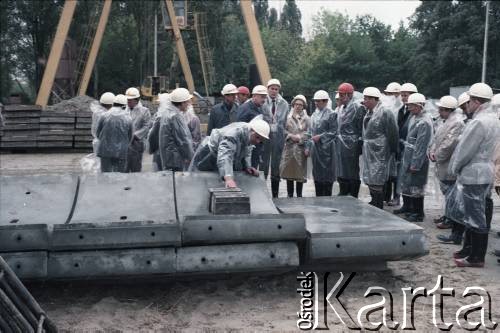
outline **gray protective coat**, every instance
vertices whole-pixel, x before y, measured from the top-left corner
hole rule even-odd
[[[126,111],[128,111],[132,119],[134,131],[134,139],[131,144],[130,148],[136,152],[141,153],[144,151],[145,143],[151,124],[151,115],[149,109],[145,107],[139,102],[132,110],[128,106]]]
[[[97,148],[97,156],[101,157],[110,158],[126,159],[129,145],[133,135],[133,129],[132,120],[128,113],[119,107],[113,107],[99,118],[96,129],[96,135],[99,141],[99,144]]]
[[[237,120],[237,112],[238,106],[234,102],[230,108],[228,104],[224,102],[215,105],[211,111],[209,117],[208,125],[207,130],[207,136],[210,135],[212,130],[216,128],[221,128],[230,124]]]
[[[309,142],[309,146],[313,168],[313,177],[315,182],[324,182],[333,183],[336,179],[336,164],[335,141],[338,129],[337,114],[326,107],[322,110],[316,109],[311,117],[310,138],[316,135],[320,135],[320,140],[316,143],[311,139]]]
[[[365,184],[383,186],[389,177],[390,171],[389,164],[392,153],[396,153],[398,148],[398,129],[394,115],[389,109],[384,108],[380,101],[373,110],[366,113],[363,122],[363,180]]]

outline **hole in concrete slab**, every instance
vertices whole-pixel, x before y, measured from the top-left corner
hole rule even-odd
[[[30,193],[32,192],[28,191],[24,193],[27,195],[32,194]]]
[[[275,254],[273,253],[271,253],[270,256],[270,258],[274,259],[275,258]]]
[[[336,209],[331,209],[331,212],[336,213],[340,212]]]
[[[206,263],[207,259],[204,257],[202,257],[201,260],[202,263]]]
[[[151,261],[149,260],[146,261],[147,265],[151,265]]]
[[[155,235],[155,232],[151,232],[150,236],[151,235],[153,237],[155,237],[156,233]]]
[[[404,241],[402,241],[402,245],[405,246],[406,244],[406,242]]]
[[[128,186],[123,189],[127,191],[131,189],[132,188]]]
[[[75,263],[74,266],[75,268],[79,268],[79,263]]]
[[[208,229],[210,231],[213,229],[212,226],[209,226]]]
[[[342,246],[340,244],[336,244],[336,247],[339,248]]]
[[[84,239],[84,235],[80,234],[79,237],[79,239]]]
[[[8,222],[12,224],[19,222],[19,219],[13,219]]]
[[[126,220],[127,218],[127,216],[120,216],[120,220]]]
[[[21,269],[21,264],[17,263],[16,265],[16,269],[18,270]]]
[[[282,226],[280,224],[276,227],[279,229],[282,229]]]
[[[19,234],[16,238],[16,239],[19,243],[22,239],[22,236],[20,235]]]

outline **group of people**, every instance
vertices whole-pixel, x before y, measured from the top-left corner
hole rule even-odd
[[[237,187],[233,171],[244,171],[256,177],[262,171],[266,180],[270,174],[272,197],[278,197],[280,180],[285,179],[288,196],[302,196],[303,183],[307,181],[307,158],[311,158],[316,196],[331,196],[334,182],[339,184],[339,195],[358,196],[362,179],[369,189],[372,205],[381,209],[384,205],[399,206],[402,195],[402,206],[393,212],[413,222],[421,222],[424,218],[424,199],[430,163],[434,163],[441,190],[446,199],[445,215],[437,221],[440,228],[452,228],[451,236],[439,235],[441,241],[463,244],[463,249],[454,254],[457,266],[483,266],[492,214],[491,192],[495,181],[495,162],[497,169],[496,191],[500,194],[500,122],[499,117],[500,99],[487,84],[477,83],[459,97],[443,96],[438,103],[440,119],[434,122],[426,107],[427,100],[412,83],[389,83],[383,93],[377,87],[366,87],[358,98],[353,85],[347,82],[339,85],[335,95],[336,106],[333,111],[329,94],[321,89],[313,95],[315,110],[309,117],[307,110],[307,99],[301,94],[291,99],[291,107],[282,96],[280,80],[270,79],[266,86],[256,85],[250,94],[249,88],[226,84],[221,91],[223,100],[210,111],[206,138],[201,139],[199,119],[192,112],[192,96],[186,88],[177,88],[169,94],[161,94],[159,110],[151,123],[149,110],[140,105],[138,90],[130,87],[124,95],[103,94],[99,103],[104,111],[96,122],[97,151],[103,171],[140,171],[139,163],[146,139],[158,170],[196,170],[217,172],[227,187]],[[127,145],[109,144],[122,139]]]

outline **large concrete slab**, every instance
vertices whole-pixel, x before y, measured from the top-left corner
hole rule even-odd
[[[292,240],[293,241],[303,241],[306,237],[305,220],[303,214],[262,214],[260,215],[191,216],[186,217],[182,225],[182,241],[183,245],[205,245],[214,244],[271,242]]]
[[[276,199],[275,203],[282,212],[289,213],[304,213],[306,220],[306,225],[309,236],[306,257],[306,264],[317,260],[336,261],[363,260],[382,261],[406,259],[422,256],[428,253],[428,246],[423,233],[423,229],[396,216],[350,197],[324,197],[322,198],[308,198]]]
[[[115,250],[97,251],[57,252],[50,252],[48,260],[48,276],[53,279],[56,278],[91,278],[121,276],[146,275],[157,274],[170,274],[175,273],[176,255],[174,248],[157,248],[155,249]]]
[[[187,216],[204,215],[212,214],[208,212],[209,201],[209,188],[223,187],[224,183],[220,179],[217,172],[205,172],[183,173],[175,172],[178,214],[181,221]],[[250,196],[251,214],[277,214],[278,212],[272,201],[264,180],[241,173],[235,173],[235,179],[239,188]]]
[[[0,225],[0,252],[13,252],[20,251],[41,250],[45,250],[49,248],[49,231],[46,224],[23,224],[19,225]]]
[[[108,173],[82,176],[78,198],[71,223],[93,223],[143,221],[151,221],[159,223],[168,223],[175,224],[175,211],[172,174],[168,172],[161,172],[157,173]]]
[[[195,247],[185,247],[178,249],[177,256],[177,273],[227,273],[257,271],[272,271],[278,269],[291,269],[296,268],[299,264],[299,252],[296,244],[292,242],[278,242],[274,243],[262,243],[231,245],[219,245]]]
[[[178,223],[161,223],[150,221],[144,221],[142,222],[91,223],[73,223],[54,226],[51,238],[51,250],[58,250],[109,249],[154,247],[177,246],[181,246],[181,233]]]
[[[34,251],[32,252],[4,253],[0,252],[0,256],[6,261],[9,266],[16,274],[19,278],[24,279],[45,279],[47,276],[47,252],[43,251]]]
[[[71,211],[73,204],[78,181],[78,177],[71,175],[31,175],[27,176],[4,176],[0,177],[0,226],[9,226],[25,224],[61,224],[66,222]]]

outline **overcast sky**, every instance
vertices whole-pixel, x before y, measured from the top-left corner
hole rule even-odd
[[[420,0],[394,1],[370,1],[352,0],[348,1],[326,0],[297,0],[296,2],[302,14],[302,24],[305,37],[309,37],[312,25],[313,16],[323,8],[332,11],[338,11],[353,17],[357,15],[370,14],[386,24],[390,24],[393,28],[397,28],[401,20],[407,23],[407,18],[413,14],[420,3]],[[279,14],[285,2],[285,0],[269,0],[269,6],[277,8]]]

